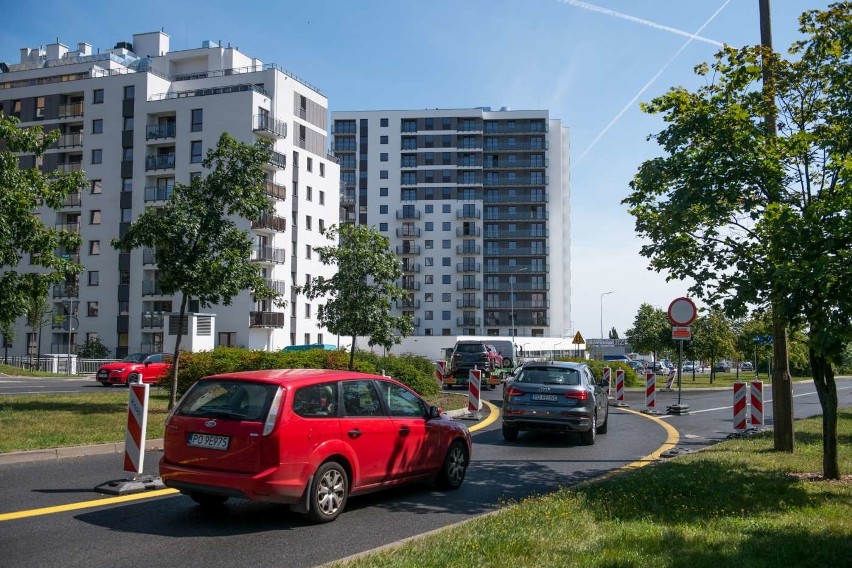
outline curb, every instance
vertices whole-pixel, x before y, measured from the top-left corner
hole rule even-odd
[[[12,452],[0,454],[0,465],[14,464],[57,459],[89,456],[124,452],[125,448],[124,442],[109,443],[81,446],[74,446],[37,450]],[[146,441],[145,451],[152,451],[163,450],[163,439],[155,439]]]

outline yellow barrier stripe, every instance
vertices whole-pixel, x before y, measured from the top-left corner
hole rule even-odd
[[[87,501],[37,509],[20,511],[0,514],[0,522],[62,512],[78,510],[150,498],[169,495],[177,493],[177,490],[171,489],[162,489],[126,495]]]

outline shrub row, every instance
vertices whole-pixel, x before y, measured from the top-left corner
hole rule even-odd
[[[559,358],[558,360],[586,363],[590,367],[597,381],[603,377],[603,367],[611,367],[611,379],[613,390],[615,386],[615,372],[618,368],[625,371],[625,387],[636,387],[645,386],[644,378],[639,378],[633,368],[624,363],[616,361],[606,361],[590,360],[571,358]]]
[[[178,395],[185,393],[198,379],[210,375],[242,371],[269,369],[289,369],[312,368],[346,370],[349,364],[349,353],[345,351],[328,351],[320,349],[286,352],[271,352],[229,347],[219,347],[211,351],[190,353],[181,352],[178,373]],[[411,354],[381,356],[365,351],[356,351],[354,362],[354,371],[373,374],[385,374],[407,385],[424,397],[435,396],[439,391],[439,386],[434,378],[435,370],[434,363],[427,358]],[[170,388],[169,376],[162,378],[159,384],[160,388]]]

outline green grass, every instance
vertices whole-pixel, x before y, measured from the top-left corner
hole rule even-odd
[[[5,395],[0,398],[0,453],[19,451],[123,441],[127,419],[128,389],[118,388],[103,392],[33,395]],[[147,439],[154,439],[163,437],[165,418],[167,414],[168,394],[153,388],[150,392]]]
[[[497,513],[395,548],[365,556],[348,563],[347,567],[509,566],[516,567],[570,566],[583,567],[612,566],[714,568],[737,566],[777,568],[781,566],[816,567],[848,565],[852,556],[852,478],[843,482],[809,481],[795,474],[821,472],[821,418],[796,422],[796,453],[774,453],[771,432],[718,444],[710,448],[575,490],[564,490],[509,506]],[[839,426],[841,472],[852,472],[852,410],[841,411]]]
[[[755,379],[755,374],[741,371],[738,379],[736,373],[716,373],[715,378],[711,384],[710,373],[697,373],[693,376],[693,372],[684,372],[682,386],[684,389],[695,388],[713,388],[730,387],[738,380],[744,382],[749,382]],[[665,387],[667,377],[662,375],[657,375],[657,388]],[[757,378],[767,386],[771,384],[771,378],[765,374],[762,374]],[[792,377],[793,382],[812,381],[812,377]],[[677,388],[676,380],[673,385],[673,388]]]
[[[20,367],[13,366],[0,363],[0,374],[4,374],[14,376],[39,377],[67,377],[67,374],[56,374],[47,372],[28,370],[30,369],[24,369]]]

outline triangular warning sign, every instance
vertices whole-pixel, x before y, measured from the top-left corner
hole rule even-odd
[[[586,343],[583,337],[579,331],[577,331],[573,339],[572,344],[577,345]]]

